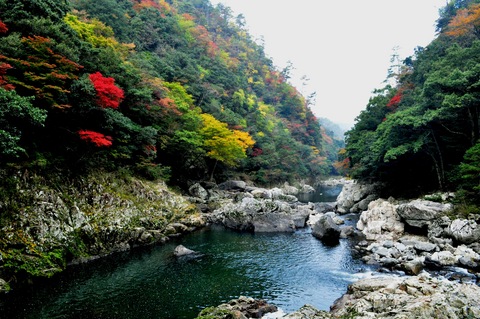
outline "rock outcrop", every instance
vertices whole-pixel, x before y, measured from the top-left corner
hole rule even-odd
[[[312,203],[300,203],[297,198],[293,194],[301,193],[303,190],[310,191],[307,185],[303,185],[301,189],[286,184],[281,188],[266,189],[251,186],[239,187],[237,182],[223,183],[230,186],[223,186],[223,194],[217,192],[216,198],[210,198],[204,201],[204,205],[212,208],[206,215],[210,223],[220,224],[228,228],[242,231],[259,232],[292,232],[299,228],[305,227],[309,216],[318,212],[323,212],[322,207],[318,207]],[[199,202],[197,198],[194,202]]]
[[[354,213],[359,213],[366,209],[369,203],[374,200],[378,198],[375,191],[376,187],[375,185],[359,183],[355,181],[349,180],[344,183],[341,193],[337,196],[336,206],[337,204],[336,210],[339,214]]]
[[[347,292],[343,297],[336,301],[332,308],[332,318],[341,318],[372,319],[378,318],[387,319],[405,319],[409,318],[432,319],[480,318],[480,287],[473,284],[462,284],[432,277],[425,272],[418,276],[402,277],[383,277],[363,279],[350,285]]]
[[[312,306],[313,305],[306,305],[302,306],[299,310],[296,311],[281,317],[283,319],[328,319],[332,318],[331,314],[325,311],[319,310]]]
[[[421,228],[426,227],[428,228],[434,221],[449,212],[453,210],[453,204],[445,204],[421,199],[417,199],[403,204],[398,205],[396,209],[397,214],[400,216],[405,223],[413,227]]]
[[[2,241],[2,255],[0,262],[1,276],[9,283],[11,278],[20,278],[12,264],[21,270],[22,277],[35,276],[49,277],[55,273],[63,271],[67,264],[83,262],[119,251],[123,251],[133,247],[164,242],[170,238],[206,225],[206,221],[194,205],[183,197],[173,192],[163,183],[146,182],[132,178],[127,180],[105,173],[70,180],[66,177],[52,176],[48,178],[25,172],[8,178],[15,178],[17,195],[9,201],[0,202],[0,208],[15,207],[15,214],[5,220],[0,229],[0,237]],[[10,267],[1,267],[8,263]]]
[[[392,203],[383,199],[378,199],[368,204],[368,209],[362,213],[356,227],[365,234],[367,240],[376,241],[391,240],[395,240],[404,234],[404,224],[401,220],[401,218],[396,211],[396,206]]]
[[[237,299],[234,299],[228,302],[215,307],[210,307],[206,308],[200,312],[196,319],[238,319],[259,318],[268,313],[276,312],[278,308],[265,302],[265,301],[242,296]]]
[[[477,272],[480,268],[480,247],[477,243],[480,239],[480,228],[474,219],[457,219],[451,220],[449,216],[453,208],[451,204],[444,204],[420,199],[406,202],[398,203],[394,200],[379,199],[370,203],[368,209],[362,213],[357,224],[357,228],[362,231],[368,241],[362,245],[357,245],[356,249],[363,253],[365,262],[393,269],[403,270],[408,274],[417,274],[424,269],[440,269],[444,267],[455,266],[466,268]],[[416,230],[417,235],[409,234],[408,230]]]

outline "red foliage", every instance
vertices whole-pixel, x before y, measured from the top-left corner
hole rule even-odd
[[[11,84],[8,83],[4,76],[6,74],[7,70],[12,69],[12,66],[9,64],[5,63],[1,63],[0,66],[0,87],[4,88],[6,90],[14,90],[15,88],[15,86]]]
[[[8,30],[7,26],[0,20],[0,33],[6,33]]]
[[[260,148],[253,148],[252,151],[251,155],[253,156],[251,157],[255,157],[261,155],[263,152],[264,151]]]
[[[110,147],[112,144],[112,137],[96,132],[88,130],[79,130],[78,133],[81,139],[88,142],[95,144],[98,147]]]
[[[115,85],[115,80],[110,77],[105,77],[99,72],[95,72],[97,73],[90,74],[89,78],[93,84],[95,89],[97,93],[98,100],[97,101],[99,105],[103,108],[112,108],[116,109],[124,98],[124,94],[123,90]]]
[[[392,109],[396,108],[401,101],[402,99],[402,94],[403,93],[399,92],[388,102],[387,107],[391,109]]]
[[[144,153],[148,156],[156,156],[157,152],[156,146],[152,145],[145,145],[144,148]]]

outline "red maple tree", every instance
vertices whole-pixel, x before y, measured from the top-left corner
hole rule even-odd
[[[5,23],[2,23],[4,22],[0,20],[0,33],[5,33],[9,30],[8,29]]]
[[[112,138],[113,137],[104,135],[104,134],[93,131],[87,130],[79,130],[78,133],[81,139],[88,142],[95,144],[98,147],[110,147],[112,144]]]
[[[110,77],[105,77],[99,72],[95,72],[97,73],[90,74],[89,77],[95,88],[98,98],[97,102],[101,107],[106,108],[112,108],[117,109],[124,96],[124,91],[120,88],[115,85],[115,80]]]
[[[401,101],[402,99],[402,93],[400,92],[399,91],[396,95],[391,98],[387,105],[388,108],[392,109],[396,108]]]
[[[6,78],[3,76],[6,74],[7,70],[12,69],[12,67],[10,64],[4,63],[0,63],[0,87],[2,87],[6,90],[14,90],[15,88],[15,86],[9,83],[8,82]]]

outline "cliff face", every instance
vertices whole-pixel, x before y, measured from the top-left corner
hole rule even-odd
[[[191,204],[183,197],[169,189],[161,182],[148,182],[132,178],[122,178],[117,175],[102,173],[92,174],[76,178],[58,175],[46,177],[28,172],[3,172],[1,174],[3,186],[0,201],[0,277],[6,280],[3,289],[8,290],[8,282],[12,284],[33,277],[48,277],[63,270],[68,264],[80,262],[137,246],[163,242],[169,237],[192,230],[204,223],[195,206]]]

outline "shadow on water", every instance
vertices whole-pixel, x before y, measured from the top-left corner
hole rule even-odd
[[[212,226],[162,245],[114,255],[88,264],[72,267],[44,285],[10,294],[6,300],[0,304],[0,313],[7,318],[100,318],[104,319],[143,318],[194,318],[204,307],[216,305],[242,295],[265,299],[287,312],[296,310],[307,303],[327,311],[331,304],[345,292],[348,284],[367,274],[363,264],[352,256],[349,241],[343,240],[336,247],[328,247],[312,236],[309,227],[290,234],[252,234],[235,232]],[[202,254],[194,258],[176,258],[173,254],[174,249],[179,243]]]
[[[338,195],[341,191],[344,186],[340,184],[338,185],[332,186],[320,185],[316,188],[314,192],[310,193],[301,193],[296,196],[300,202],[306,203],[311,202],[335,202]]]

